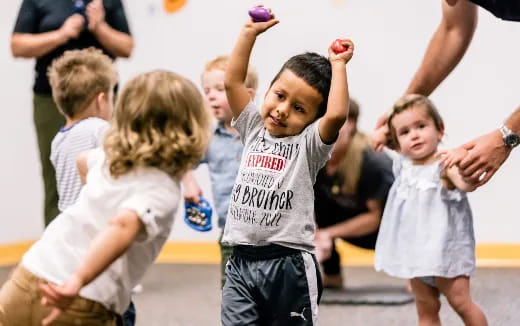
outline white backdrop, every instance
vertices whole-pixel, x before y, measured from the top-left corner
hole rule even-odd
[[[348,65],[348,75],[351,94],[361,103],[360,128],[371,130],[379,114],[386,109],[403,93],[420,61],[427,43],[440,18],[440,0],[421,1],[409,0],[383,1],[351,0],[287,0],[283,1],[265,0],[264,4],[272,8],[281,23],[260,37],[252,57],[252,63],[260,73],[259,99],[263,95],[270,80],[289,56],[305,51],[313,51],[325,54],[328,44],[338,37],[350,37],[356,44],[355,56]],[[0,40],[0,82],[3,122],[0,131],[0,200],[2,211],[0,219],[0,244],[36,239],[43,229],[42,205],[43,195],[36,141],[32,121],[32,72],[34,61],[12,59],[9,49],[9,39],[21,0],[0,1]],[[230,51],[241,26],[247,18],[247,9],[259,2],[248,0],[188,0],[186,6],[174,14],[166,14],[162,9],[162,0],[125,0],[124,4],[136,43],[132,59],[118,61],[121,82],[141,72],[157,68],[170,69],[186,76],[198,84],[200,73],[206,61]],[[497,127],[519,103],[520,47],[520,24],[500,21],[481,9],[478,29],[471,47],[460,65],[432,96],[445,120],[447,131],[446,145],[456,145]],[[488,185],[471,194],[478,242],[520,242],[518,212],[519,152],[518,148]],[[171,240],[214,240],[218,232],[198,233],[187,228],[178,217]],[[207,171],[203,168],[197,173],[206,193],[210,193]]]

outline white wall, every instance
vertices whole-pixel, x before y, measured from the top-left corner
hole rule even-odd
[[[283,1],[265,0],[264,4],[273,8],[281,23],[259,38],[251,61],[260,73],[260,94],[264,94],[267,84],[288,57],[303,51],[314,51],[326,54],[327,45],[338,37],[351,37],[356,45],[355,56],[348,65],[350,90],[362,106],[361,129],[371,130],[379,114],[390,106],[405,89],[421,58],[426,45],[440,18],[439,0],[420,1],[410,0],[385,1],[347,0],[287,0]],[[42,230],[42,189],[32,116],[31,94],[33,61],[12,59],[9,50],[9,38],[21,0],[0,1],[1,20],[0,25],[0,85],[4,120],[0,132],[0,187],[2,214],[0,218],[0,244],[37,238]],[[125,5],[137,46],[131,60],[119,60],[120,76],[123,82],[137,73],[156,68],[171,69],[198,82],[204,63],[217,55],[229,52],[242,24],[247,18],[247,9],[259,1],[247,0],[210,1],[192,0],[179,12],[168,16],[162,11],[162,0],[126,0]],[[464,60],[432,97],[445,119],[448,136],[445,143],[452,145],[467,141],[498,126],[519,103],[520,49],[520,24],[502,22],[481,9],[479,26],[473,42]],[[517,149],[488,185],[471,195],[474,211],[478,242],[520,242],[517,206],[520,157]],[[176,240],[214,239],[218,232],[198,233],[187,228],[178,217],[172,238]],[[209,194],[207,172],[203,168],[198,173]]]

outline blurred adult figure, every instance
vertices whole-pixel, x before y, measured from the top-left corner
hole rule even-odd
[[[317,252],[322,264],[324,287],[341,288],[343,285],[343,278],[341,273],[340,258],[334,244],[335,238],[340,238],[356,246],[367,249],[374,249],[384,206],[388,193],[393,181],[392,162],[384,153],[374,151],[371,147],[371,138],[356,128],[359,114],[359,105],[351,99],[348,118],[341,130],[330,159],[325,166],[319,173],[314,187],[315,197],[315,212],[318,229],[316,233],[316,240]]]
[[[35,71],[35,79],[33,89],[33,117],[39,147],[45,195],[44,214],[46,226],[59,212],[57,205],[58,199],[56,187],[55,172],[49,158],[51,142],[58,131],[65,123],[63,116],[59,113],[52,97],[51,90],[47,76],[47,69],[53,60],[63,54],[65,50],[81,49],[93,46],[100,49],[112,58],[121,57],[130,57],[134,44],[121,0],[23,0],[18,15],[11,40],[11,50],[14,57],[36,58]]]

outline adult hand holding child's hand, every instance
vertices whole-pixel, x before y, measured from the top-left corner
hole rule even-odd
[[[436,158],[440,158],[439,163],[440,164],[445,168],[450,168],[454,166],[454,165],[458,165],[466,156],[468,153],[468,151],[462,147],[446,150],[441,150],[436,153]]]

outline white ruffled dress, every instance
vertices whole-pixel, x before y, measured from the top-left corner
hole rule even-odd
[[[462,275],[471,276],[475,269],[475,244],[472,213],[466,194],[458,189],[449,190],[444,187],[440,175],[441,169],[437,161],[428,165],[413,165],[410,160],[398,154],[393,163],[393,169],[395,181],[389,193],[380,228],[375,251],[375,270],[383,271],[392,276],[402,278],[408,278],[432,276],[451,278]]]

